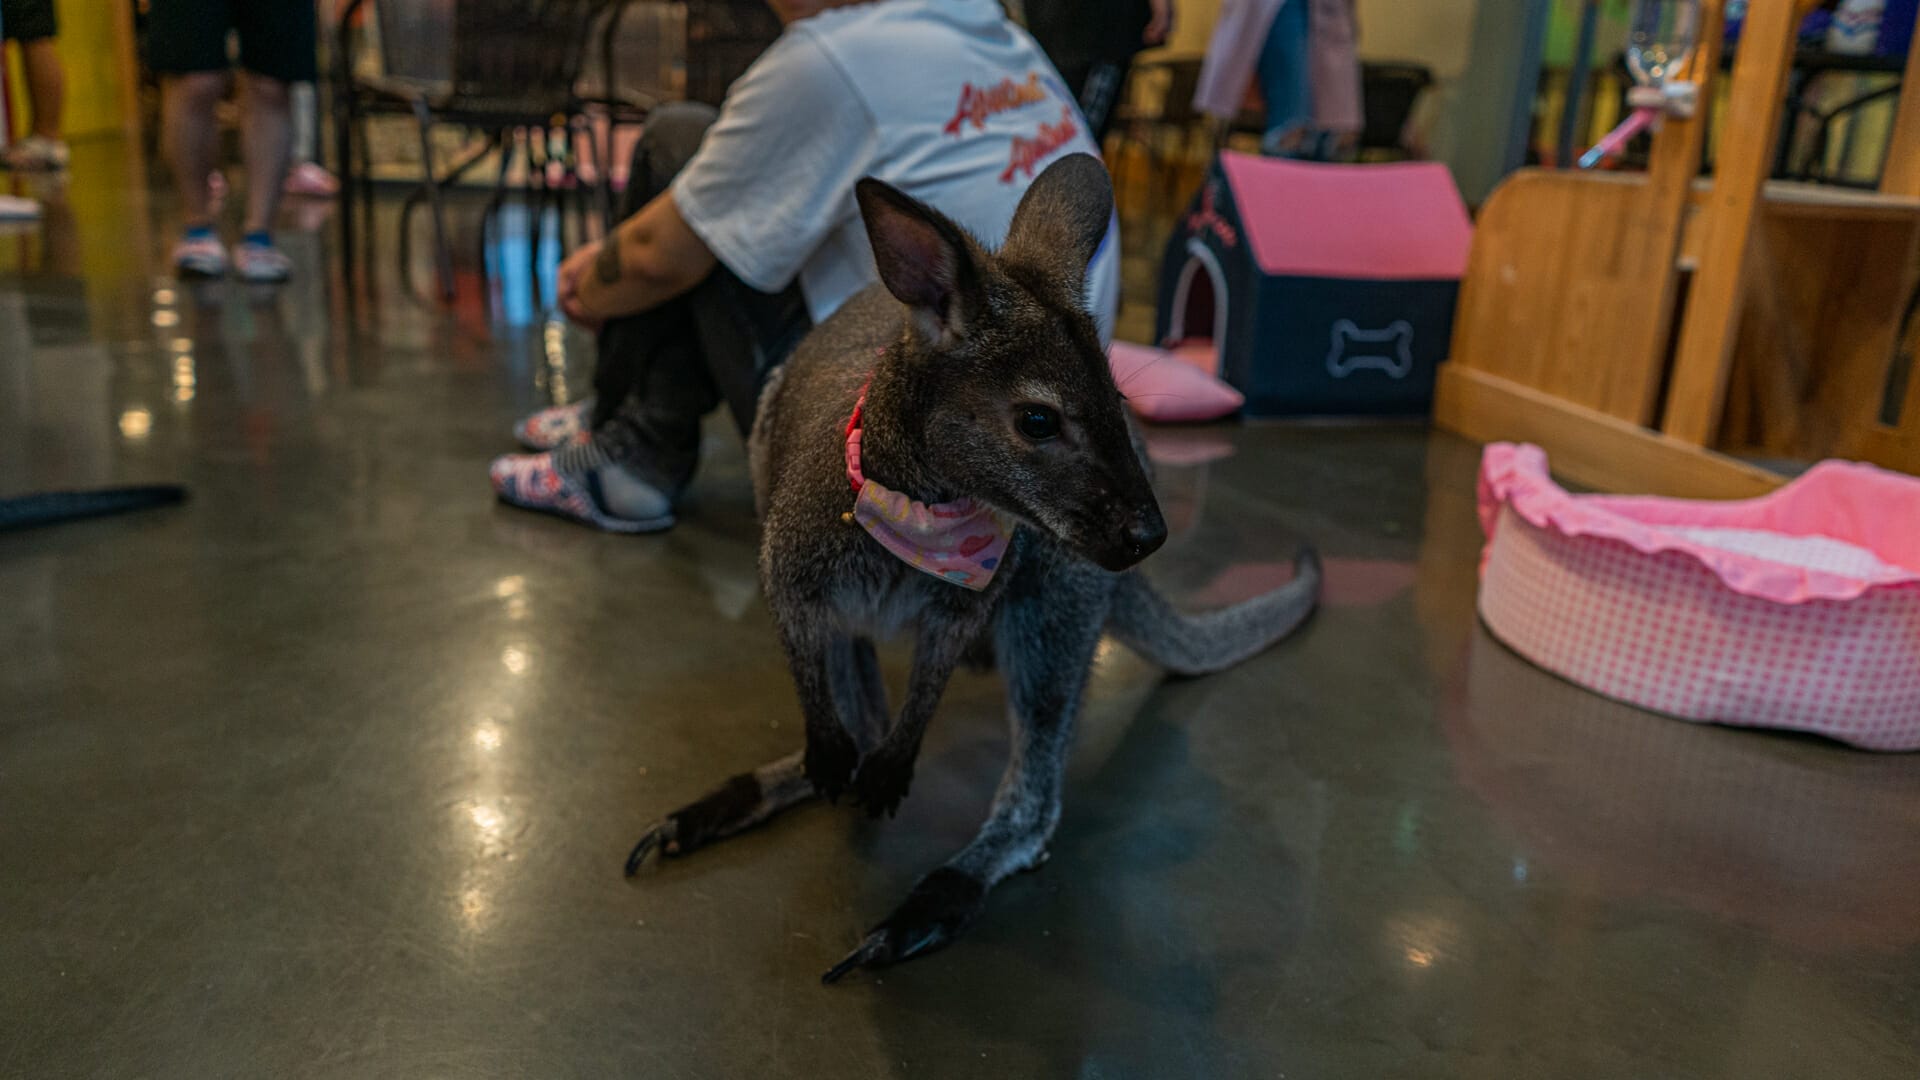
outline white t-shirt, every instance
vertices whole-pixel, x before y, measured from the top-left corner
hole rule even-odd
[[[797,279],[816,324],[878,276],[853,193],[856,180],[873,175],[940,210],[992,247],[1002,242],[1022,193],[1045,165],[1070,152],[1098,153],[1070,93],[1031,37],[1005,19],[997,0],[883,0],[833,9],[793,23],[730,89],[716,122],[671,188],[679,212],[725,267],[757,290],[776,292]],[[1119,245],[1116,224],[1094,258],[1088,277],[1089,306],[1107,339],[1118,304]]]

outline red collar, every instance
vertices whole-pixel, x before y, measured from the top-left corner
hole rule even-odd
[[[862,387],[844,430],[847,476],[854,491],[859,492],[865,482],[861,466],[860,449],[862,433],[862,419],[866,394],[871,382],[871,376]]]

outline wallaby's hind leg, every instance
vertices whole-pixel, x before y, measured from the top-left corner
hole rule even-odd
[[[752,771],[732,777],[707,795],[675,811],[651,826],[631,851],[625,865],[625,874],[633,876],[656,847],[664,857],[682,856],[761,823],[814,795],[813,787],[803,774],[802,753],[798,751]]]
[[[658,850],[664,858],[682,856],[763,823],[787,809],[812,798],[817,793],[805,774],[803,752],[796,752],[749,772],[734,776],[703,797],[671,813],[649,827],[629,855],[624,870],[629,877],[636,873],[651,852]],[[864,639],[839,639],[830,648],[827,675],[834,703],[861,754],[877,744],[884,735],[889,710],[881,671],[872,642]]]
[[[1006,876],[1041,865],[1060,814],[1062,784],[1072,733],[1104,618],[1108,591],[1102,582],[1079,583],[1069,569],[1052,575],[1023,575],[1029,588],[1009,595],[999,617],[998,652],[1008,685],[1012,741],[1010,759],[985,823],[969,846],[920,880],[903,903],[868,935],[864,942],[822,977],[830,984],[855,968],[880,968],[933,951],[955,940],[983,910],[987,893]],[[1044,580],[1050,593],[1044,603],[1032,588]]]

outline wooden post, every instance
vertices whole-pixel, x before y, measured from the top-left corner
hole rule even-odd
[[[1698,100],[1693,117],[1665,119],[1650,149],[1645,210],[1631,222],[1633,245],[1622,258],[1644,260],[1634,271],[1659,282],[1656,301],[1639,326],[1623,331],[1633,344],[1620,359],[1615,381],[1626,380],[1625,399],[1635,403],[1631,412],[1614,411],[1642,425],[1653,425],[1680,279],[1676,266],[1689,198],[1700,170],[1724,32],[1724,3],[1711,0],[1704,4],[1699,40],[1684,76],[1697,86]]]
[[[113,11],[114,64],[118,80],[118,93],[121,127],[126,138],[137,147],[141,136],[140,95],[140,64],[134,16],[134,5],[126,0],[118,0],[109,4]]]
[[[1894,125],[1886,155],[1880,187],[1884,194],[1920,198],[1920,63],[1920,34],[1915,34],[1910,47]]]
[[[1704,447],[1716,436],[1721,417],[1749,262],[1748,253],[1763,186],[1771,168],[1798,24],[1808,0],[1751,0],[1730,85],[1730,95],[1711,188],[1703,208],[1704,239],[1674,363],[1662,431],[1685,443]]]

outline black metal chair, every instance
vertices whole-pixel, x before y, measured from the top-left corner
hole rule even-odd
[[[451,301],[454,294],[452,257],[447,238],[445,191],[491,153],[499,152],[501,174],[481,223],[483,246],[487,225],[504,201],[506,178],[516,154],[525,158],[532,251],[537,259],[547,204],[554,195],[545,184],[549,166],[557,159],[564,178],[578,188],[571,135],[591,105],[574,92],[590,25],[620,0],[377,0],[373,7],[380,37],[379,76],[359,76],[349,26],[367,0],[344,0],[338,16],[341,46],[335,56],[336,148],[342,174],[341,241],[350,291],[355,270],[355,195],[371,223],[373,203],[366,120],[378,114],[411,116],[418,132],[422,177],[402,207],[400,226],[402,279],[408,271],[408,228],[412,212],[424,202],[431,213],[440,296]],[[461,126],[479,137],[444,168],[435,162],[433,131],[436,124]],[[553,136],[557,129],[566,134],[556,155]],[[372,236],[366,235],[367,259],[372,259]]]

